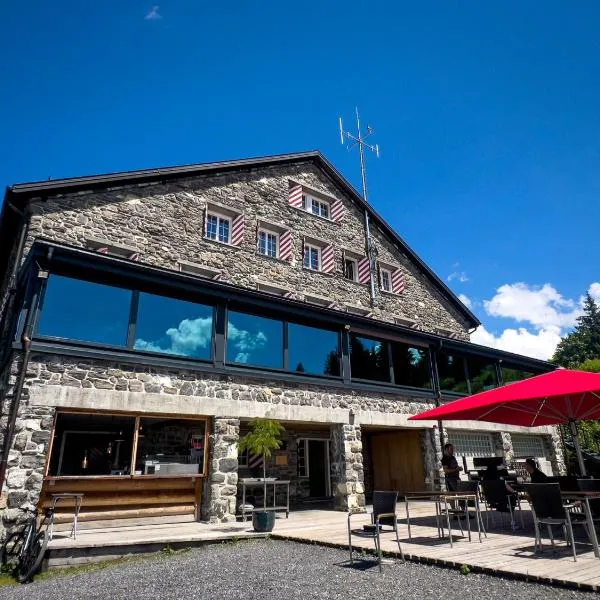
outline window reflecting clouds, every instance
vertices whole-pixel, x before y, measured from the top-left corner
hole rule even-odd
[[[227,328],[227,362],[238,363],[281,369],[283,368],[283,322],[271,319],[229,310]]]

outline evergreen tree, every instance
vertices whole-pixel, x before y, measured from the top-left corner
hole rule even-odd
[[[577,324],[573,332],[567,335],[559,344],[551,361],[561,366],[571,368],[576,368],[582,363],[591,359],[600,358],[600,307],[588,293],[584,302],[583,313],[577,320]]]

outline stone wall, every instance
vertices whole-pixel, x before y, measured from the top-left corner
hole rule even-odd
[[[235,521],[236,515],[236,500],[238,477],[238,459],[239,419],[223,417],[213,418],[213,428],[209,438],[210,452],[208,483],[204,487],[202,514],[204,519],[212,523],[219,522]]]
[[[330,298],[340,310],[347,304],[370,307],[369,286],[347,281],[342,276],[342,248],[349,248],[361,252],[365,242],[363,214],[333,183],[326,175],[311,163],[280,167],[263,168],[241,173],[183,179],[165,184],[129,186],[111,190],[53,197],[31,203],[32,214],[27,246],[39,237],[86,248],[91,238],[123,245],[137,250],[140,262],[179,271],[179,261],[187,261],[208,266],[222,271],[224,280],[244,287],[256,289],[257,279],[287,288],[302,300],[306,292]],[[406,282],[405,291],[399,295],[380,293],[372,316],[378,319],[393,322],[395,316],[413,319],[423,330],[434,331],[438,327],[449,329],[462,339],[468,340],[467,325],[462,315],[381,231],[374,227],[373,234],[382,261],[403,266]],[[204,239],[204,209],[208,202],[220,204],[245,214],[245,236],[241,246],[228,246]],[[288,202],[290,176],[319,191],[339,197],[345,204],[346,214],[340,223],[332,222],[290,206]],[[275,222],[292,231],[294,249],[292,262],[266,258],[256,253],[257,223],[259,219]],[[307,235],[334,242],[335,271],[331,274],[308,271],[302,268],[302,238]]]
[[[567,475],[567,468],[566,461],[563,450],[562,442],[558,428],[555,428],[551,434],[543,436],[544,446],[547,459],[550,463],[553,475]]]
[[[332,454],[333,460],[331,469],[335,508],[339,510],[357,510],[365,507],[364,475],[361,430],[360,426],[348,424],[346,425],[336,425],[332,427]]]

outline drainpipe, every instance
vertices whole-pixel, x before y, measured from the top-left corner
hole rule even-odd
[[[24,385],[31,352],[31,342],[40,295],[46,279],[47,279],[47,272],[43,271],[39,271],[37,276],[34,290],[31,298],[29,310],[28,310],[21,340],[22,346],[22,362],[13,393],[12,408],[7,427],[6,435],[4,437],[4,446],[2,456],[0,463],[0,492],[4,484],[8,459],[14,433],[21,398]],[[6,393],[2,400],[6,400]]]

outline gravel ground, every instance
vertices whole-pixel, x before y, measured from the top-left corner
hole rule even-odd
[[[323,599],[422,599],[459,598],[463,600],[558,599],[591,600],[592,594],[476,574],[464,576],[455,570],[410,563],[385,564],[383,574],[379,573],[373,558],[368,556],[361,560],[360,567],[350,568],[347,564],[347,553],[336,549],[274,540],[256,540],[204,547],[176,555],[156,557],[113,565],[97,571],[54,575],[27,585],[0,587],[0,599],[52,600],[103,599],[165,599],[216,598],[226,600],[256,599],[303,600],[310,598]]]

